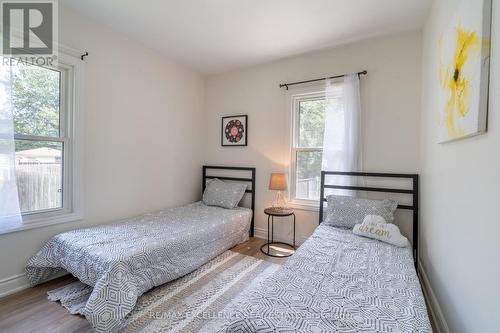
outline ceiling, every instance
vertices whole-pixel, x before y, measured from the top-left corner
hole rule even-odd
[[[424,22],[432,0],[140,0],[59,0],[84,15],[132,38],[178,62],[205,74],[212,74],[312,51],[366,38],[420,29]]]

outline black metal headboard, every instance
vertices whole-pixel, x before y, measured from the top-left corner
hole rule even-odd
[[[255,192],[256,168],[252,167],[242,167],[220,166],[211,166],[203,165],[202,182],[202,194],[206,187],[206,183],[207,179],[211,179],[216,178],[223,180],[237,181],[240,182],[251,183],[251,189],[247,188],[246,193],[251,193],[251,205],[252,215],[250,229],[250,237],[254,237],[254,227],[255,205]],[[222,176],[208,175],[207,172],[209,170],[224,170],[247,171],[252,173],[250,178],[246,177],[228,176]]]
[[[410,210],[413,211],[413,233],[412,242],[415,265],[417,264],[418,252],[418,235],[419,231],[418,227],[419,215],[419,175],[417,174],[376,173],[357,172],[322,171],[321,174],[320,202],[319,223],[321,223],[323,219],[324,202],[326,201],[325,195],[325,188],[350,190],[372,192],[395,193],[406,194],[412,195],[412,205],[398,205],[398,209]],[[377,187],[353,186],[349,186],[330,184],[325,184],[325,178],[329,175],[347,176],[370,177],[387,178],[408,179],[412,179],[412,189]]]

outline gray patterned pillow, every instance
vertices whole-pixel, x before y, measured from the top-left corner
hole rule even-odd
[[[247,186],[246,184],[229,182],[224,182],[216,178],[207,182],[207,185],[203,194],[203,203],[210,206],[217,206],[230,209],[235,208],[241,200],[246,190]]]
[[[324,224],[337,227],[352,228],[357,224],[361,224],[367,215],[378,215],[384,218],[387,223],[391,223],[394,218],[393,214],[396,209],[398,204],[396,201],[387,199],[383,200],[374,200],[344,196],[330,195],[327,198],[328,206],[326,209]]]

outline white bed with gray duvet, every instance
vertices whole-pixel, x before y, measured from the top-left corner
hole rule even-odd
[[[313,234],[284,265],[269,277],[239,294],[235,299],[218,311],[217,318],[204,323],[198,327],[198,332],[343,332],[347,333],[362,332],[432,332],[425,302],[415,267],[414,254],[418,253],[418,175],[348,172],[332,172],[322,171],[321,179],[320,225]],[[326,184],[328,176],[343,176],[394,178],[413,181],[410,188],[393,188]],[[412,196],[412,205],[399,204],[394,199],[374,200],[336,195],[328,195],[323,200],[326,189],[355,190],[406,194]],[[413,211],[413,241],[411,245],[392,222],[397,208]],[[329,203],[323,217],[324,200]]]
[[[343,332],[347,333],[364,332],[432,332],[425,303],[413,263],[411,248],[400,248],[389,244],[355,235],[352,230],[324,225],[320,225],[314,233],[280,269],[258,285],[252,286],[244,291],[217,313],[211,315],[217,318],[204,323],[195,331],[204,333],[215,332]]]
[[[213,178],[204,193],[203,202],[199,202],[119,221],[115,223],[61,233],[51,239],[27,262],[26,271],[31,285],[39,284],[55,274],[65,270],[93,288],[92,292],[82,311],[96,332],[110,332],[118,329],[123,319],[134,307],[139,296],[152,288],[173,280],[193,271],[213,258],[234,246],[248,239],[251,225],[253,225],[253,210],[237,206],[245,192],[249,192],[245,183],[226,183]],[[251,176],[255,180],[255,170]]]

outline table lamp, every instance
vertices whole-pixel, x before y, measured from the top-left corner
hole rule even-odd
[[[284,197],[283,192],[287,190],[287,186],[286,177],[284,173],[271,173],[269,185],[269,190],[277,191],[272,207],[278,209],[286,209],[286,201]]]

